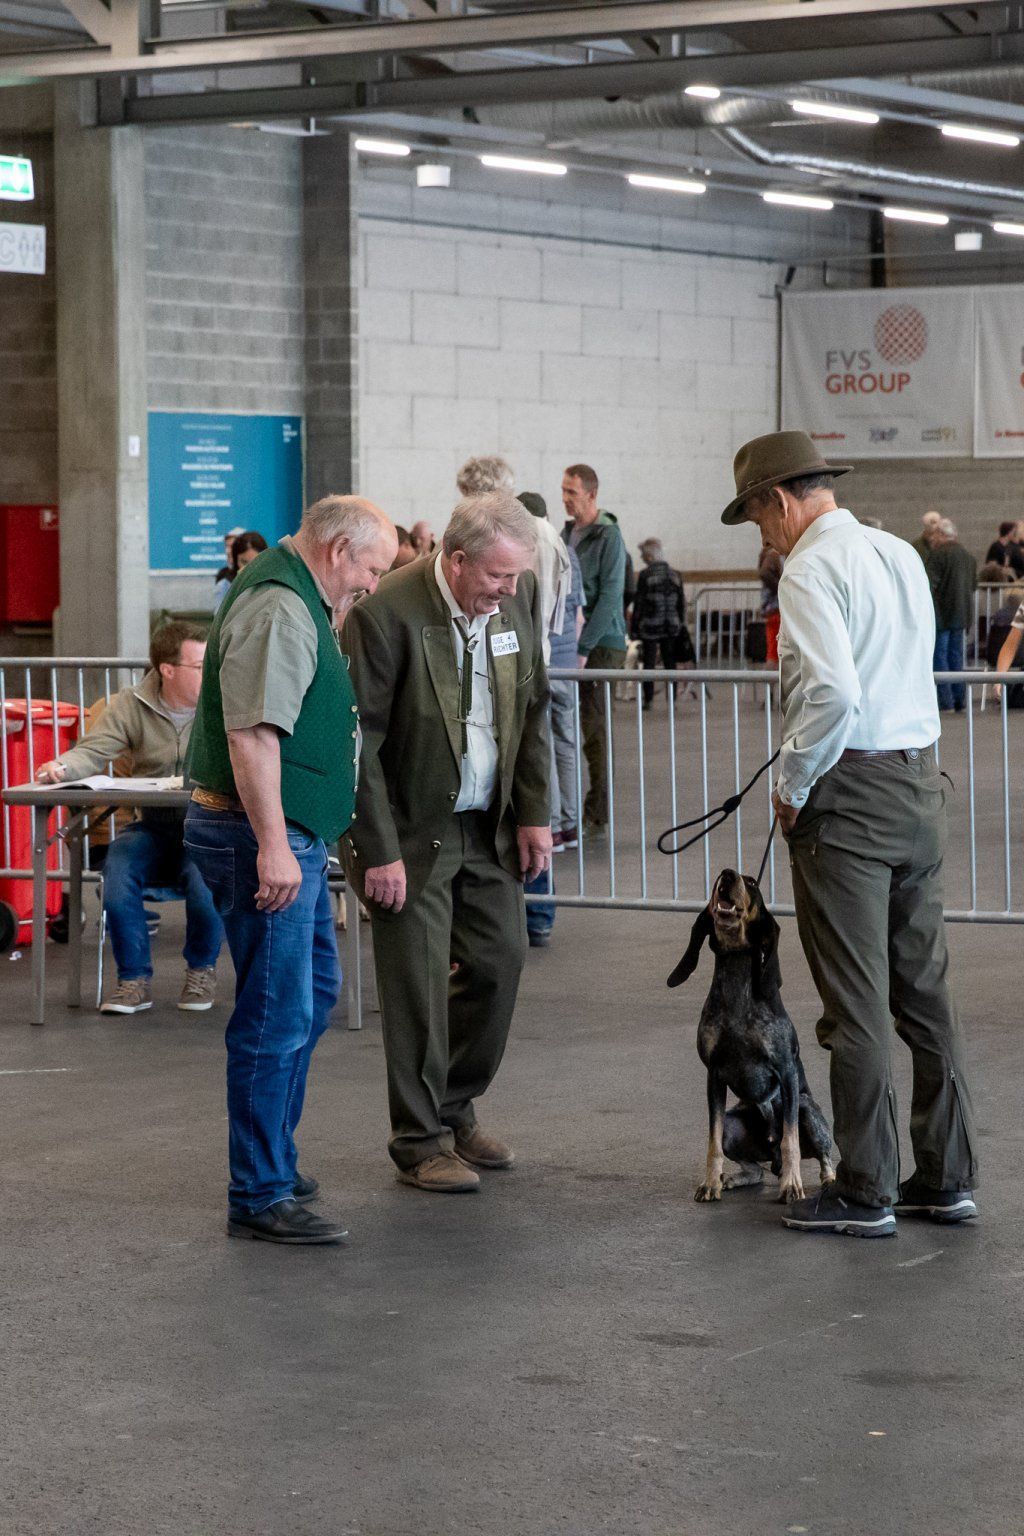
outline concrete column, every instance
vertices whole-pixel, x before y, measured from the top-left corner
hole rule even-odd
[[[57,252],[57,336],[59,497],[61,512],[61,612],[57,639],[64,655],[144,655],[148,649],[149,605],[146,435],[145,240],[143,129],[100,129],[87,126],[88,87],[72,81],[57,87],[55,109],[55,236]]]
[[[331,493],[346,494],[358,490],[356,269],[357,233],[353,202],[355,164],[347,133],[303,140],[303,218],[305,294],[305,504]]]

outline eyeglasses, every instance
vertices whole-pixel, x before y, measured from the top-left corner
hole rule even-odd
[[[176,668],[202,671],[205,663],[185,663],[180,661],[170,664]]]

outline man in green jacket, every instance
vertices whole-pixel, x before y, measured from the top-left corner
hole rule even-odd
[[[504,491],[467,498],[456,507],[437,554],[388,575],[376,593],[350,610],[343,632],[364,733],[356,813],[342,850],[347,872],[370,909],[381,1004],[392,1132],[389,1147],[401,1181],[430,1192],[455,1193],[479,1188],[478,1169],[505,1169],[514,1161],[510,1147],[478,1125],[475,1106],[499,1068],[510,1025],[527,944],[522,883],[546,869],[551,849],[549,786],[551,756],[542,603],[531,565],[536,537],[529,511]]]
[[[936,672],[962,671],[964,664],[964,633],[974,622],[974,596],[977,585],[977,566],[974,557],[959,543],[956,527],[950,519],[944,517],[938,524],[924,562],[931,588],[936,620],[936,632],[933,667]],[[961,712],[966,706],[966,683],[941,682],[936,685],[940,710]]]
[[[230,1175],[228,1233],[287,1244],[336,1243],[347,1235],[340,1224],[306,1210],[319,1191],[316,1180],[299,1175],[294,1137],[302,1109],[311,1054],[336,1001],[340,982],[336,938],[328,889],[326,848],[347,829],[353,813],[358,745],[358,709],[334,623],[359,593],[372,592],[398,551],[396,530],[377,507],[357,497],[328,496],[305,511],[299,533],[260,555],[235,578],[212,627],[188,760],[193,789],[184,842],[213,894],[236,968],[236,1003],[226,1032]]]
[[[568,520],[562,538],[576,552],[581,567],[585,598],[585,622],[577,643],[581,665],[591,669],[619,669],[624,666],[627,650],[624,603],[626,572],[626,548],[614,518],[597,507],[598,475],[588,464],[572,464],[563,472],[562,497]],[[604,684],[594,682],[580,685],[580,722],[583,750],[589,769],[589,787],[583,807],[584,829],[598,835],[606,830],[608,819],[607,753]]]

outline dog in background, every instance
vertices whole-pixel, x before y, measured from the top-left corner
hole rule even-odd
[[[781,977],[778,959],[779,926],[767,908],[756,881],[725,868],[715,882],[710,903],[696,918],[686,951],[668,979],[668,987],[676,987],[693,975],[706,939],[715,955],[715,971],[698,1027],[698,1053],[707,1070],[707,1090],[710,1122],[706,1173],[694,1196],[698,1202],[719,1201],[723,1190],[761,1184],[765,1163],[780,1180],[780,1202],[791,1203],[804,1197],[800,1166],[802,1156],[819,1160],[822,1184],[834,1179],[829,1128],[807,1085],[796,1032],[780,997]],[[739,1165],[739,1171],[722,1178],[726,1157]],[[739,1102],[726,1113],[727,1090],[731,1090]]]

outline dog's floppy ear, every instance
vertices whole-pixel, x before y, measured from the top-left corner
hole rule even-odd
[[[676,987],[688,979],[697,967],[702,946],[713,931],[713,924],[710,911],[706,906],[698,915],[693,925],[688,945],[683,955],[668,979],[667,984],[670,988]]]
[[[781,972],[778,957],[778,944],[781,930],[776,920],[766,909],[761,898],[761,910],[756,931],[753,937],[753,990],[759,997],[771,999],[780,992],[782,983]]]

